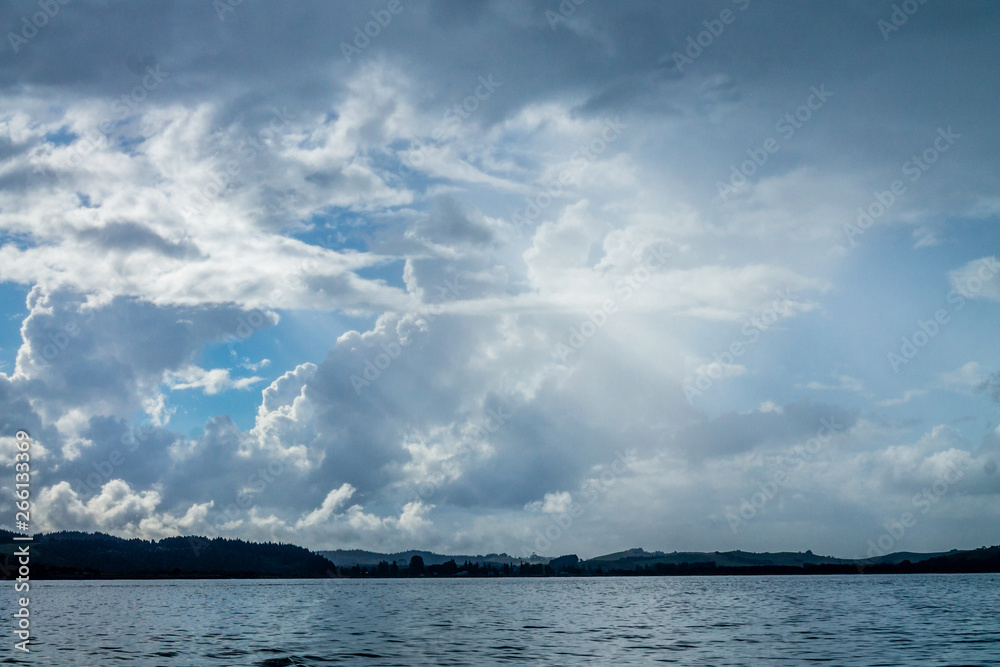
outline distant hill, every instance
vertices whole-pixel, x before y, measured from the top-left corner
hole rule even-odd
[[[653,566],[659,563],[671,565],[705,563],[712,563],[718,567],[784,566],[803,567],[807,565],[841,564],[855,564],[862,561],[825,556],[816,556],[812,551],[798,552],[757,553],[744,551],[714,552],[647,552],[640,548],[637,548],[596,557],[582,562],[581,567],[585,568],[600,567],[604,569],[633,570],[641,566]],[[900,552],[865,561],[863,563],[900,563],[907,560],[913,563],[958,552],[925,553]]]
[[[1000,545],[968,551],[953,550],[948,552],[928,553],[899,552],[871,559],[843,559],[827,556],[816,556],[811,551],[801,552],[758,553],[738,551],[705,553],[699,552],[646,552],[641,549],[632,549],[582,561],[576,567],[581,573],[674,575],[695,574],[705,575],[758,574],[843,574],[987,572],[1000,572]]]
[[[527,558],[512,557],[507,554],[469,555],[448,555],[416,550],[392,553],[383,553],[360,550],[317,551],[340,568],[376,568],[380,562],[406,567],[413,556],[420,556],[428,567],[453,561],[459,565],[466,563],[499,567],[505,565],[518,566],[522,563],[545,566],[550,564],[555,572],[566,571],[577,574],[593,574],[598,571],[626,573],[659,568],[659,574],[673,574],[715,567],[714,572],[737,573],[762,573],[768,569],[834,567],[857,572],[875,567],[894,566],[907,562],[912,564],[974,552],[953,551],[930,553],[898,552],[875,558],[863,560],[817,555],[811,551],[797,552],[754,553],[739,550],[726,552],[678,552],[646,551],[640,547],[568,563],[561,558],[533,555]]]
[[[866,563],[887,563],[898,564],[907,561],[914,563],[925,561],[930,559],[976,552],[965,552],[958,550],[952,550],[948,552],[926,553],[904,552],[897,552],[880,557],[865,560]]]
[[[718,552],[648,552],[638,547],[582,561],[574,554],[552,558],[535,555],[521,559],[504,553],[471,556],[439,554],[415,550],[386,554],[360,550],[310,551],[300,546],[192,536],[156,540],[124,539],[100,533],[62,532],[36,535],[30,545],[31,579],[156,579],[179,578],[315,578],[336,576],[358,578],[431,577],[622,576],[756,575],[767,574],[846,574],[1000,572],[1000,546],[964,551],[925,553],[900,552],[866,560],[843,559],[806,552],[755,553],[740,551]],[[0,529],[0,578],[16,578],[18,562],[13,553],[25,542],[13,542],[14,533]]]
[[[413,550],[391,553],[383,553],[360,550],[334,550],[315,552],[334,563],[339,567],[368,566],[375,566],[380,562],[395,563],[399,566],[405,566],[409,564],[412,557],[416,555],[421,557],[426,565],[440,565],[452,560],[460,564],[467,562],[482,565],[490,564],[500,566],[505,565],[518,565],[523,562],[547,564],[551,558],[537,556],[525,558],[512,557],[505,553],[498,554],[494,553],[484,555],[444,555],[426,551]]]
[[[62,532],[35,536],[30,544],[31,574],[32,579],[59,578],[160,578],[181,577],[254,578],[258,577],[303,578],[326,577],[334,566],[328,560],[301,547],[287,544],[257,543],[219,538],[176,537],[153,541],[119,538],[100,533]],[[5,579],[18,568],[12,555],[16,547],[26,543],[13,541],[14,532],[0,531],[0,571]]]

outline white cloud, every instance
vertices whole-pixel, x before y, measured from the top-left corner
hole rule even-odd
[[[971,261],[960,268],[949,273],[948,277],[952,287],[958,294],[971,299],[985,299],[995,301],[1000,301],[1000,278],[996,278],[1000,268],[996,256],[991,255]]]
[[[546,493],[542,501],[534,501],[526,505],[525,509],[551,514],[562,514],[567,513],[573,500],[572,495],[568,492],[561,492],[557,493]]]
[[[908,403],[913,399],[928,393],[923,389],[911,389],[905,391],[901,397],[879,401],[876,405],[887,407],[902,405]]]
[[[206,370],[192,364],[178,370],[169,372],[165,375],[164,380],[167,385],[172,391],[188,389],[202,389],[205,394],[212,395],[232,389],[241,390],[247,390],[264,378],[256,376],[244,378],[231,378],[229,369],[216,369]]]
[[[833,384],[816,381],[812,381],[804,385],[797,385],[806,389],[821,391],[839,391],[860,392],[864,392],[864,386],[862,381],[856,378],[847,375],[834,373],[832,376],[837,382]]]
[[[308,529],[324,523],[330,520],[338,509],[348,501],[355,492],[357,490],[349,484],[345,483],[338,488],[330,491],[319,508],[314,510],[301,518],[295,525],[296,529]]]
[[[728,364],[720,362],[713,362],[700,365],[695,369],[695,375],[712,377],[717,369],[721,369],[722,376],[727,377],[737,377],[746,375],[747,371],[747,367],[741,364]],[[712,375],[709,375],[711,371]]]
[[[205,520],[212,503],[191,505],[182,516],[177,517],[167,512],[157,512],[157,508],[161,503],[161,494],[155,490],[136,491],[126,482],[120,479],[112,479],[103,485],[98,494],[86,501],[82,500],[66,481],[41,489],[37,502],[38,514],[41,518],[38,524],[41,530],[58,530],[67,524],[77,526],[81,529],[108,532],[128,537],[158,538],[188,534],[196,530],[206,530]]]
[[[971,361],[954,370],[940,374],[940,382],[944,388],[963,390],[968,391],[980,385],[986,380],[988,373],[978,362]]]

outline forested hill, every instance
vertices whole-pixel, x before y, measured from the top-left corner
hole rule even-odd
[[[420,556],[425,565],[440,565],[452,560],[458,563],[476,563],[480,565],[488,564],[497,566],[508,565],[519,565],[523,562],[547,564],[552,558],[538,556],[526,557],[519,557],[511,556],[506,553],[493,553],[485,555],[445,555],[427,551],[413,550],[391,553],[382,553],[363,550],[339,550],[317,552],[340,567],[367,566],[374,566],[381,562],[395,563],[399,566],[405,566],[409,564],[413,556]]]
[[[176,537],[152,541],[119,538],[100,533],[65,532],[35,535],[32,542],[13,542],[14,533],[0,530],[0,574],[5,578],[16,578],[17,564],[12,555],[18,546],[30,543],[30,575],[32,579],[59,578],[169,578],[173,577],[240,578],[310,578],[331,576],[334,566],[330,561],[302,547],[287,544],[257,543],[220,538]]]
[[[1000,572],[1000,546],[964,551],[925,554],[902,552],[861,560],[816,556],[812,552],[759,554],[739,551],[706,553],[682,552],[664,553],[632,549],[582,561],[573,554],[552,558],[536,556],[520,559],[504,554],[454,557],[420,551],[384,554],[362,551],[313,552],[291,544],[257,543],[225,538],[175,537],[158,540],[124,539],[100,533],[64,532],[33,535],[33,542],[14,541],[15,533],[0,529],[0,578],[12,579],[18,576],[18,558],[13,555],[16,548],[30,544],[30,579],[149,579],[194,578],[450,577],[535,576],[661,576],[795,574],[890,574],[973,572]]]

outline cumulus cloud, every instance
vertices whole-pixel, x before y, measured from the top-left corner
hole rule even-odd
[[[297,542],[310,547],[597,553],[635,545],[666,549],[811,549],[852,556],[875,527],[952,469],[966,471],[913,532],[913,545],[934,549],[995,543],[995,435],[989,411],[996,359],[990,349],[1000,291],[992,254],[998,212],[996,96],[990,86],[998,12],[962,3],[931,7],[886,44],[873,24],[892,7],[756,7],[735,39],[718,40],[689,67],[677,68],[673,55],[715,10],[704,3],[586,5],[554,32],[540,4],[425,2],[394,18],[393,33],[348,61],[338,44],[369,17],[362,5],[309,2],[294,6],[240,6],[222,23],[210,5],[141,6],[136,13],[82,0],[70,4],[0,70],[0,302],[13,314],[0,341],[0,452],[21,427],[37,442],[40,527],[155,537],[192,532]],[[735,533],[727,517],[781,468],[789,483]],[[919,330],[929,339],[901,368],[883,363],[890,344]],[[924,171],[912,161],[944,131],[961,136]],[[821,85],[834,94],[805,121],[787,121]],[[26,5],[8,2],[0,17],[16,25]],[[699,378],[714,380],[690,403],[684,387]],[[885,202],[896,178],[907,190]],[[848,228],[873,215],[860,236]]]
[[[324,523],[330,520],[336,510],[342,505],[347,502],[354,493],[356,489],[348,484],[344,484],[339,488],[331,491],[326,497],[320,507],[300,519],[295,526],[298,529],[308,529]]]
[[[193,365],[189,365],[177,371],[169,372],[165,377],[166,383],[171,390],[202,389],[207,396],[231,389],[246,390],[262,380],[262,377],[255,376],[244,378],[231,378],[229,369],[216,369],[206,370]]]
[[[985,299],[995,301],[1000,301],[1000,279],[995,279],[1000,271],[1000,267],[995,256],[987,256],[969,262],[960,268],[949,273],[949,279],[953,288],[958,294],[971,299]]]
[[[80,529],[108,532],[125,536],[158,539],[163,537],[190,534],[193,530],[204,529],[204,522],[211,503],[190,506],[182,516],[175,516],[167,512],[156,512],[162,498],[156,490],[136,491],[125,480],[113,479],[102,486],[100,493],[85,501],[80,498],[67,482],[60,482],[50,487],[43,488],[39,494],[37,504],[42,520],[39,527],[44,530],[59,530],[67,524],[76,526]]]

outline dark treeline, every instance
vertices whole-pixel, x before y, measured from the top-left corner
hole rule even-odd
[[[327,577],[334,564],[302,547],[288,544],[256,543],[236,539],[193,537],[175,537],[153,541],[120,538],[100,533],[67,532],[34,535],[31,543],[19,542],[17,546],[30,545],[30,578],[35,579],[82,579],[199,577],[210,578],[255,578],[259,577],[292,578]],[[0,530],[0,576],[5,579],[16,578],[20,560],[14,557],[13,533]]]
[[[994,546],[932,558],[914,563],[907,560],[898,563],[858,561],[832,564],[808,564],[801,566],[766,565],[756,566],[717,566],[714,562],[641,564],[631,568],[603,567],[591,561],[579,561],[575,555],[561,557],[553,560],[549,564],[529,563],[496,565],[465,562],[460,566],[453,560],[442,564],[425,567],[420,556],[414,556],[407,568],[386,561],[370,566],[337,567],[337,576],[355,578],[434,577],[468,576],[473,577],[506,576],[510,577],[571,576],[680,576],[797,575],[891,574],[948,573],[977,573],[1000,572],[1000,546]]]
[[[402,578],[594,576],[669,576],[891,574],[1000,572],[1000,546],[955,552],[914,562],[877,562],[864,560],[796,565],[719,565],[712,561],[688,563],[658,562],[655,555],[643,560],[580,561],[575,554],[540,562],[498,563],[450,560],[426,566],[422,557],[415,554],[408,562],[383,560],[375,565],[336,566],[333,562],[302,547],[288,544],[258,543],[234,539],[194,537],[177,537],[151,541],[119,538],[99,533],[62,532],[33,536],[30,548],[30,578],[44,579],[287,578],[345,577],[350,578]],[[19,566],[15,551],[14,533],[0,530],[0,576],[5,579],[17,578]]]
[[[570,571],[566,567],[558,570],[548,564],[522,562],[516,565],[472,562],[466,561],[460,565],[453,559],[440,564],[425,566],[421,556],[413,556],[408,565],[401,566],[394,562],[382,561],[373,566],[356,565],[349,567],[336,567],[336,576],[352,578],[439,577],[501,577],[524,576],[552,576]]]

